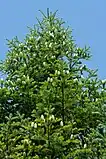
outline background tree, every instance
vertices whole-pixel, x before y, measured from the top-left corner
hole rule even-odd
[[[106,154],[105,149],[106,145],[105,136],[105,127],[106,119],[105,107],[106,95],[105,80],[99,80],[95,71],[90,69],[84,64],[84,60],[89,60],[91,56],[89,50],[86,46],[83,48],[78,47],[72,37],[72,31],[68,28],[64,28],[64,22],[56,17],[56,12],[54,13],[47,11],[47,15],[41,12],[43,16],[42,22],[38,20],[38,24],[33,27],[35,28],[30,28],[30,33],[26,35],[24,41],[20,42],[17,37],[10,41],[8,41],[9,51],[5,60],[1,64],[1,70],[6,76],[5,80],[1,79],[0,84],[1,84],[0,93],[0,112],[1,116],[0,119],[2,124],[0,129],[1,133],[0,140],[1,149],[0,150],[2,158],[51,158],[49,159],[64,158],[68,159],[71,158],[77,159],[87,158],[103,158]]]

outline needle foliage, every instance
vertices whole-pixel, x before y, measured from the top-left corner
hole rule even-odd
[[[33,28],[29,28],[29,32],[26,36],[23,42],[20,42],[17,37],[8,41],[9,50],[4,61],[1,60],[0,69],[5,75],[5,79],[0,79],[0,158],[2,159],[6,158],[11,159],[81,159],[106,159],[106,132],[105,134],[106,126],[106,86],[105,88],[106,81],[99,79],[95,70],[89,69],[85,63],[85,60],[89,60],[91,57],[89,48],[85,46],[84,48],[78,47],[73,38],[71,29],[65,27],[64,21],[56,17],[56,12],[52,13],[47,10],[47,14],[42,13],[42,20],[37,19],[38,23]]]

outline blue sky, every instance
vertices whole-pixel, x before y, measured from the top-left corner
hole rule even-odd
[[[106,30],[106,0],[88,0],[90,1],[84,0],[37,0],[4,0],[0,2],[0,60],[6,59],[5,58],[8,48],[6,39],[11,39],[16,36],[18,36],[20,40],[23,40],[28,30],[27,26],[33,27],[33,26],[37,21],[36,22],[36,17],[40,18],[41,14],[39,13],[39,9],[46,13],[46,9],[50,7],[50,11],[54,11],[58,10],[58,17],[63,18],[67,25],[71,27],[73,29],[73,33],[74,39],[75,39],[77,44],[82,47],[85,45],[90,46],[91,50],[92,57],[91,61],[87,62],[87,63],[89,67],[94,69],[98,68],[98,76],[102,79],[106,78],[106,73],[105,69],[106,63]]]

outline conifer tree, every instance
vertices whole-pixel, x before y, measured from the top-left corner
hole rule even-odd
[[[41,22],[38,19],[38,24],[33,27],[35,28],[29,28],[30,32],[26,36],[23,42],[20,42],[17,37],[8,41],[9,50],[5,60],[0,65],[1,70],[6,76],[5,80],[1,79],[0,82],[1,85],[0,90],[0,117],[1,123],[0,134],[1,132],[0,141],[0,151],[2,158],[23,158],[33,159],[37,158],[59,159],[83,159],[103,158],[106,154],[105,150],[106,144],[105,137],[106,139],[105,131],[106,115],[105,111],[106,93],[105,80],[100,80],[97,75],[96,71],[90,69],[84,64],[84,60],[89,60],[91,56],[89,48],[86,47],[82,48],[78,47],[72,37],[72,30],[64,27],[64,22],[56,17],[56,12],[52,13],[47,10],[47,15],[41,12],[43,17]]]

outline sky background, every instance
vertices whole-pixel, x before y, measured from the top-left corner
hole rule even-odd
[[[89,67],[93,69],[97,69],[98,67],[98,74],[99,78],[104,79],[106,78],[106,73],[105,69],[106,65],[106,0],[88,0],[90,1],[84,0],[32,0],[2,0],[0,4],[0,60],[4,60],[5,59],[8,48],[6,39],[11,39],[15,37],[16,35],[21,40],[23,40],[25,36],[28,32],[28,30],[27,26],[33,27],[33,25],[37,23],[36,18],[36,17],[41,18],[41,13],[37,10],[41,9],[45,14],[48,7],[52,12],[58,10],[57,16],[65,21],[67,26],[69,26],[73,29],[73,33],[72,34],[77,43],[80,47],[84,47],[85,45],[90,46],[90,50],[92,55],[92,59],[88,62],[87,63]]]

